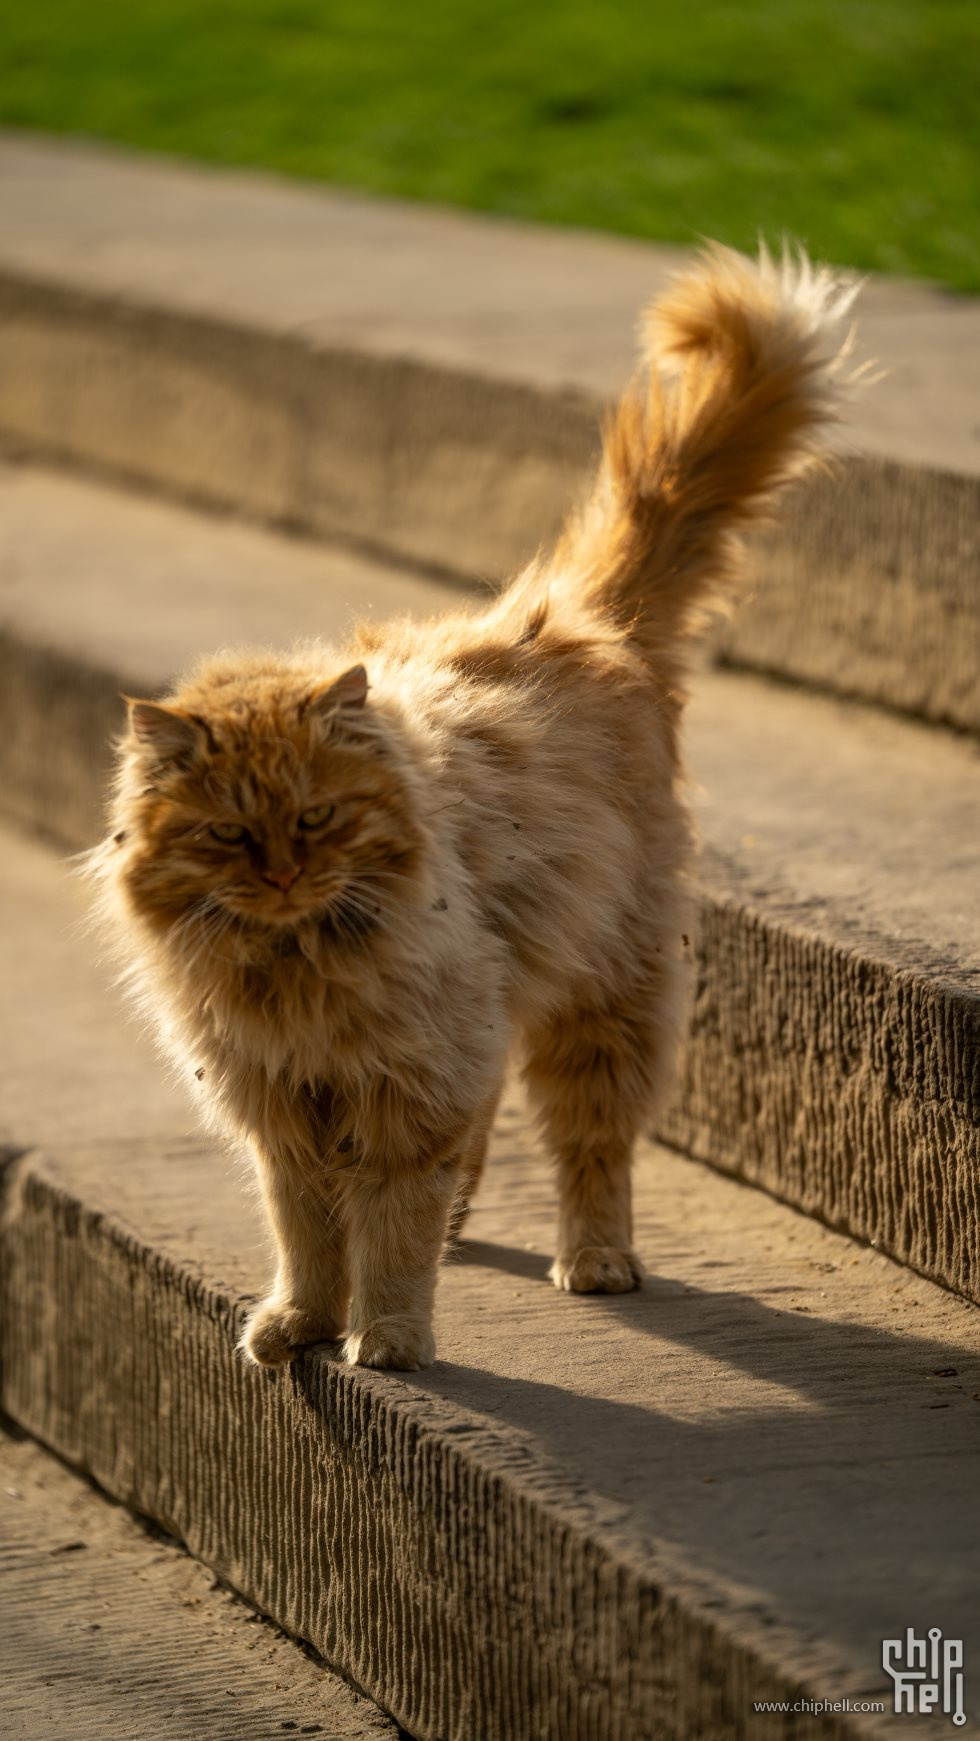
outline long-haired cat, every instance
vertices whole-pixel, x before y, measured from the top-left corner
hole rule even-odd
[[[632,1145],[668,1084],[686,1007],[690,840],[678,751],[686,646],[700,609],[733,580],[737,533],[769,508],[774,492],[812,457],[821,427],[834,416],[843,319],[854,291],[805,261],[756,264],[712,247],[648,315],[645,374],[610,419],[596,489],[548,559],[535,561],[485,612],[362,630],[349,647],[225,653],[204,661],[162,702],[130,701],[107,842],[94,855],[105,923],[121,946],[143,1005],[181,1066],[201,1078],[216,1123],[251,1146],[279,1254],[274,1286],[247,1323],[243,1348],[258,1363],[281,1364],[306,1345],[345,1334],[345,1358],[371,1366],[415,1369],[433,1361],[432,1304],[441,1248],[477,1180],[506,1062],[516,1054],[556,1169],[560,1210],[554,1283],[566,1291],[629,1291],[643,1275],[631,1241],[630,1172]]]

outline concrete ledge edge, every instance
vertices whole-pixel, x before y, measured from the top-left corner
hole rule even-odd
[[[108,1492],[160,1522],[285,1630],[312,1643],[325,1659],[424,1741],[528,1741],[543,1734],[636,1741],[652,1733],[682,1741],[694,1733],[730,1734],[756,1741],[775,1733],[772,1716],[753,1716],[752,1701],[807,1696],[751,1643],[729,1635],[709,1611],[725,1601],[669,1568],[641,1563],[604,1515],[604,1504],[522,1449],[402,1379],[346,1369],[315,1350],[280,1376],[247,1366],[233,1347],[247,1304],[145,1243],[107,1210],[84,1204],[59,1182],[52,1161],[36,1151],[22,1158],[9,1182],[0,1241],[5,1292],[2,1406],[17,1423],[87,1472]],[[784,1730],[807,1741],[855,1734],[857,1728],[833,1716],[803,1716]],[[33,1333],[42,1309],[49,1334]]]

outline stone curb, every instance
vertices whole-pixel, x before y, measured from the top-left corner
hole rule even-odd
[[[752,1711],[753,1700],[802,1698],[804,1689],[711,1620],[712,1592],[645,1558],[603,1513],[605,1502],[463,1411],[397,1380],[341,1367],[315,1350],[281,1376],[246,1366],[233,1348],[248,1302],[147,1245],[102,1206],[80,1201],[58,1178],[57,1164],[35,1152],[9,1168],[0,1247],[4,1261],[2,1405],[22,1427],[91,1474],[109,1493],[158,1521],[285,1630],[301,1637],[422,1741],[638,1741],[647,1736],[683,1741],[696,1734],[764,1741],[781,1732],[808,1741],[879,1733],[875,1720],[797,1714],[785,1724]]]

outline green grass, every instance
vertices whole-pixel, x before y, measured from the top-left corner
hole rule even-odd
[[[980,290],[980,126],[977,115],[980,9],[977,0],[696,0],[669,6],[649,0],[546,0],[538,6],[498,0],[186,0],[13,0],[0,15],[0,123],[94,136],[229,164],[254,165],[380,192],[684,242],[708,233],[742,247],[789,232],[835,262],[932,277],[962,289]]]

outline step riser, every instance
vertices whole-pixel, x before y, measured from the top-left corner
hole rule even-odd
[[[598,452],[596,407],[579,395],[554,395],[401,359],[309,345],[299,333],[290,339],[158,309],[109,305],[96,298],[0,274],[0,442],[37,454],[71,460],[210,507],[227,508],[328,539],[343,538],[475,582],[510,573],[556,532]]]
[[[64,1192],[39,1157],[18,1165],[0,1238],[6,1294],[2,1325],[2,1405],[12,1418],[129,1505],[155,1518],[281,1626],[306,1640],[423,1741],[640,1741],[686,1741],[693,1735],[765,1741],[788,1731],[772,1716],[753,1715],[752,1700],[799,1698],[800,1691],[617,1553],[601,1520],[535,1466],[501,1453],[489,1427],[460,1431],[459,1418],[418,1392],[399,1400],[390,1382],[308,1356],[283,1378],[247,1367],[232,1347],[245,1310]],[[797,1741],[823,1741],[858,1733],[843,1717],[790,1717]],[[862,1735],[878,1728],[863,1717]]]
[[[787,676],[803,684],[897,709],[917,718],[970,731],[980,731],[980,623],[976,576],[980,566],[980,479],[909,467],[871,456],[854,456],[785,496],[775,528],[751,543],[750,593],[718,640],[723,657],[734,666]]]
[[[110,745],[126,722],[119,692],[139,694],[142,687],[115,673],[101,672],[49,648],[23,642],[0,629],[0,802],[7,813],[74,851],[94,844],[102,836],[111,763]]]
[[[705,855],[694,1014],[680,1096],[660,1126],[663,1139],[857,1238],[869,1241],[904,1264],[980,1304],[980,1223],[975,1182],[980,1173],[980,1005],[977,1000],[809,934],[766,920],[746,901],[734,900],[724,867]],[[98,674],[56,655],[0,637],[0,778],[7,810],[75,849],[99,838],[109,764],[106,745],[124,722],[117,692],[136,686],[124,675]]]
[[[299,331],[289,337],[68,290],[8,272],[0,275],[0,447],[96,468],[181,497],[358,544],[476,582],[509,575],[552,536],[586,481],[595,457],[599,403],[584,393],[539,389],[421,362],[313,345]],[[776,529],[752,548],[753,600],[721,639],[727,658],[968,730],[980,731],[980,634],[975,603],[975,575],[980,546],[980,480],[854,455],[832,480],[821,480],[789,499]]]
[[[980,1303],[980,1003],[955,991],[772,921],[733,901],[709,858],[704,867],[708,891],[701,910],[697,993],[680,1097],[662,1123],[661,1136],[685,1152],[759,1186],[840,1231],[868,1242],[933,1280]]]

